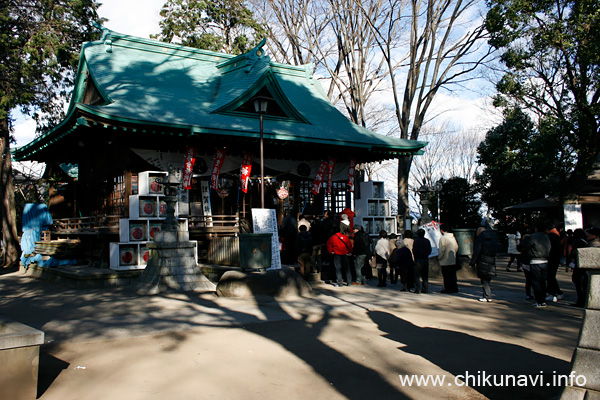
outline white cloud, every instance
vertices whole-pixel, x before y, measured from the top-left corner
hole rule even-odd
[[[491,100],[489,97],[469,98],[445,95],[444,93],[438,93],[430,109],[438,116],[432,123],[439,126],[439,122],[446,122],[453,127],[462,130],[466,130],[477,129],[486,131],[499,123],[499,116],[501,118],[500,112],[491,105]]]
[[[35,138],[36,125],[34,120],[30,118],[26,119],[23,116],[23,119],[17,119],[16,123],[13,128],[13,135],[17,141],[16,147],[22,146],[28,143]]]
[[[160,17],[159,13],[166,0],[103,0],[101,5],[98,10],[99,15],[110,20],[103,25],[108,28],[119,33],[146,38],[151,34],[159,33],[159,23]]]

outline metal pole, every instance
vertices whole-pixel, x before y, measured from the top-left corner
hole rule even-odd
[[[259,112],[260,128],[260,164],[261,194],[261,208],[265,209],[264,196],[264,162],[263,155],[264,157],[263,138],[263,116],[262,111],[260,114]]]

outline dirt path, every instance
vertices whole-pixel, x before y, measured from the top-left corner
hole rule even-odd
[[[184,295],[139,298],[126,291],[80,291],[62,288],[13,274],[0,276],[0,313],[45,331],[49,343],[43,346],[40,367],[40,391],[42,400],[93,399],[344,399],[548,399],[560,395],[561,388],[552,382],[554,374],[569,374],[571,356],[576,344],[583,312],[562,302],[540,310],[533,309],[524,299],[520,274],[501,272],[492,285],[497,298],[491,303],[478,303],[479,288],[476,280],[462,281],[460,295],[400,293],[397,288],[353,287],[333,289],[330,285],[317,284],[314,298],[293,301],[260,303],[249,300],[220,299],[210,295],[191,297]],[[403,385],[400,377],[412,376],[445,379],[443,385]],[[535,386],[508,382],[508,386],[492,385],[508,375],[537,378]],[[573,295],[567,276],[563,271],[558,277],[569,298]]]

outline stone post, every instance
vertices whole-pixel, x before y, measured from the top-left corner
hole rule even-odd
[[[0,315],[0,364],[3,368],[0,377],[0,399],[7,399],[16,400],[37,399],[39,360],[39,348],[44,342],[44,332],[35,329]]]
[[[424,185],[419,189],[420,198],[420,202],[422,206],[421,225],[427,224],[432,220],[429,214],[429,210],[434,203],[434,193],[428,186]]]
[[[586,306],[578,343],[572,359],[572,368],[573,382],[568,381],[566,386],[561,396],[561,400],[573,400],[596,399],[600,398],[600,248],[590,247],[577,249],[578,267],[589,270],[590,276]],[[584,384],[581,376],[586,378]]]

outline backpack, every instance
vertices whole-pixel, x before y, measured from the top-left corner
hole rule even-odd
[[[298,235],[297,238],[298,245],[298,249],[297,249],[299,254],[304,253],[312,253],[313,245],[313,241],[311,235],[307,232],[303,232]]]

